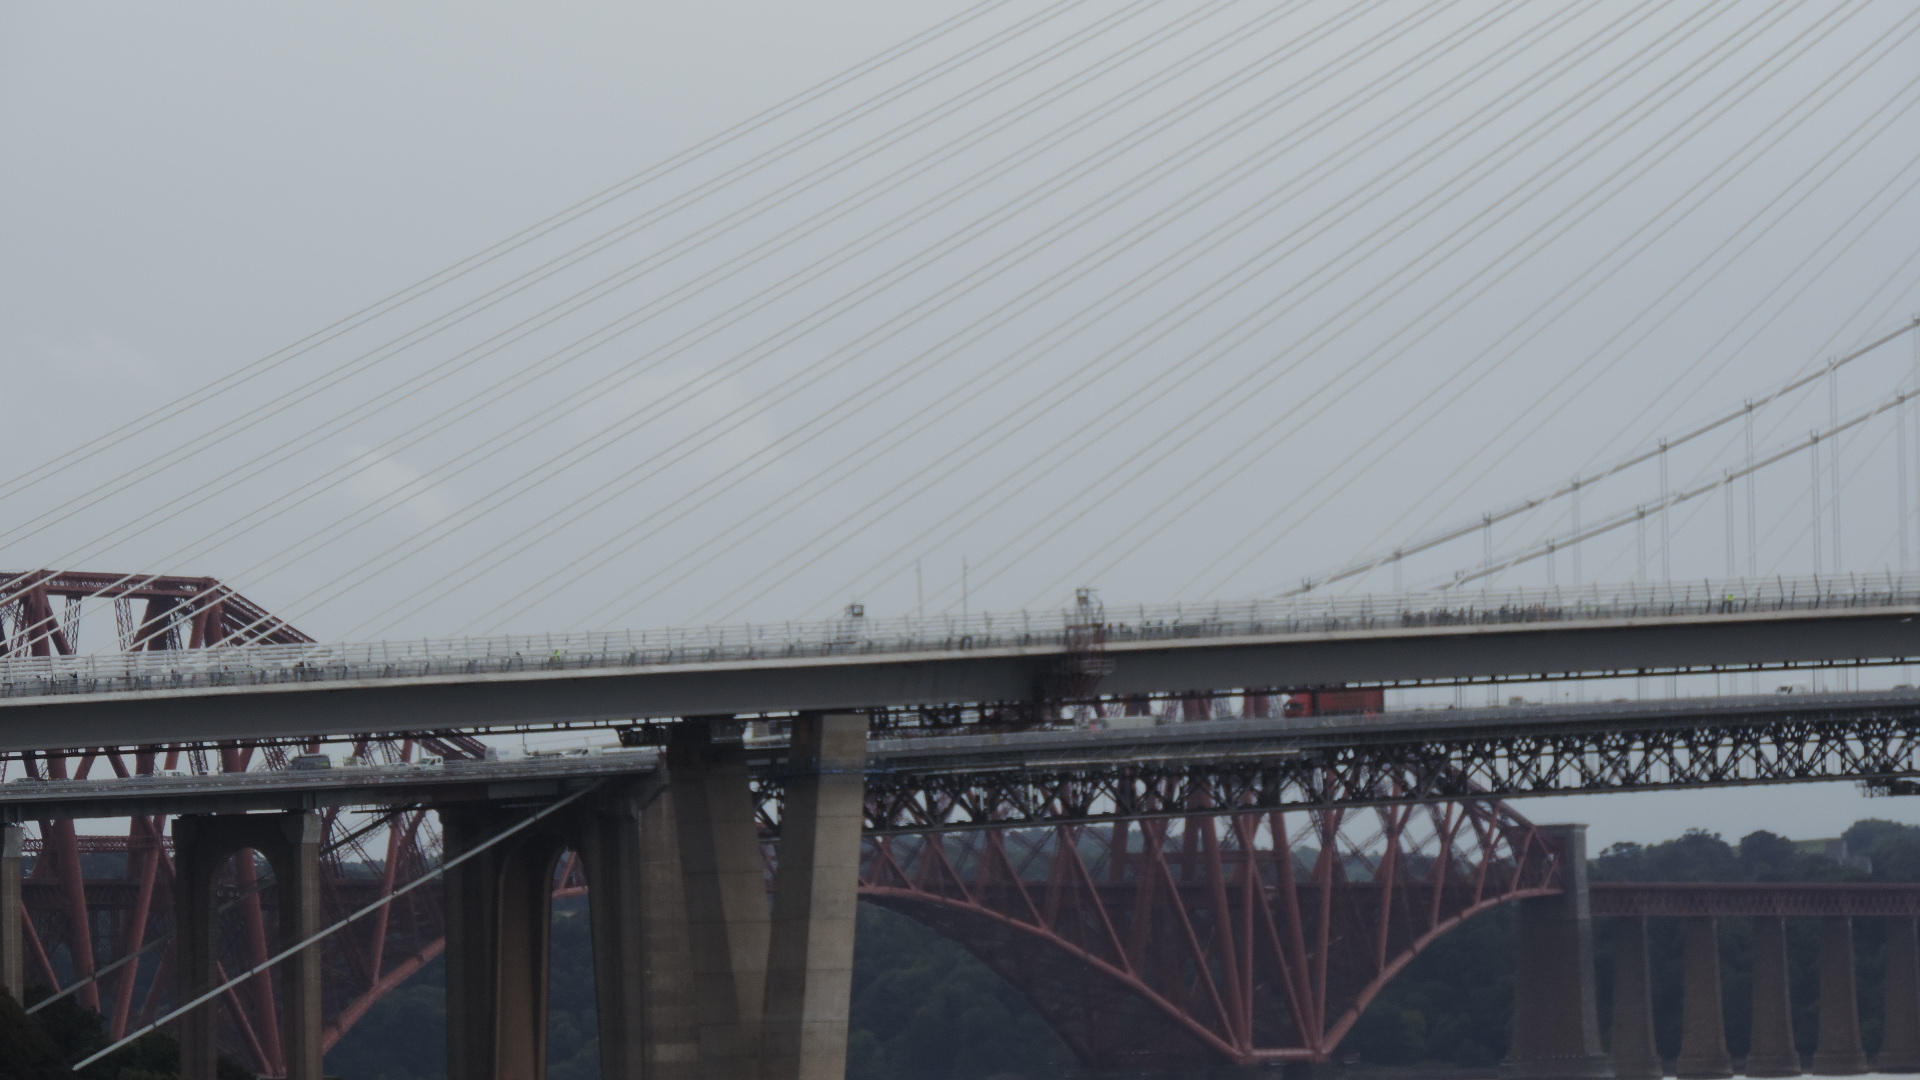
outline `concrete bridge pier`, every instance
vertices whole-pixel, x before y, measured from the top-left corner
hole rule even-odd
[[[1785,920],[1779,916],[1762,916],[1754,919],[1754,950],[1752,980],[1753,1006],[1750,1045],[1744,1071],[1749,1077],[1776,1077],[1799,1076],[1803,1071],[1793,1032],[1785,927]]]
[[[632,784],[594,796],[448,870],[446,884],[448,1075],[476,1080],[540,1080],[546,1075],[552,880],[560,857],[569,849],[578,855],[587,878],[602,1078],[617,1080],[694,1080],[695,1051],[686,1003],[690,982],[673,847],[656,842],[671,830],[671,818],[645,803],[650,792]],[[526,817],[526,808],[480,807],[441,810],[446,853],[455,858]]]
[[[1615,1076],[1624,1080],[1660,1080],[1664,1075],[1664,1068],[1656,1047],[1646,936],[1646,920],[1643,915],[1614,920],[1612,939],[1614,985],[1612,1020],[1609,1048]]]
[[[677,884],[677,846],[671,842],[673,827],[670,803],[661,797],[644,809],[641,791],[631,788],[609,793],[575,809],[570,819],[571,846],[580,858],[588,885],[588,911],[593,949],[601,1077],[622,1080],[697,1080],[697,1053],[691,1007],[691,963],[684,930],[684,908]]]
[[[319,855],[324,833],[319,815],[307,812],[265,814],[187,815],[174,820],[176,912],[177,1000],[187,1002],[218,986],[216,894],[219,872],[231,855],[252,850],[265,858],[274,872],[278,919],[276,953],[295,944],[322,929]],[[322,1080],[321,952],[311,945],[274,968],[284,1015],[278,1026],[287,1080]],[[218,1002],[217,998],[180,1018],[181,1080],[215,1080]]]
[[[1523,900],[1518,903],[1513,1039],[1503,1074],[1513,1080],[1613,1077],[1613,1067],[1599,1040],[1584,824],[1540,827],[1559,842],[1564,891],[1561,895]]]
[[[1883,993],[1884,1013],[1882,1042],[1876,1065],[1877,1072],[1920,1073],[1920,943],[1916,939],[1916,923],[1910,916],[1884,919],[1883,958],[1884,974]]]
[[[1681,1047],[1674,1074],[1681,1080],[1719,1080],[1733,1075],[1731,1058],[1726,1043],[1716,919],[1710,916],[1688,916],[1683,921],[1683,1029]]]
[[[765,867],[746,765],[738,749],[736,721],[725,717],[691,719],[676,728],[666,756],[684,892],[702,1080],[839,1080],[844,1077],[863,810],[867,718],[857,713],[811,713],[793,720],[771,912],[767,901]]]
[[[1861,1075],[1871,1070],[1863,1048],[1858,1015],[1855,960],[1851,919],[1845,916],[1822,917],[1819,962],[1819,1042],[1812,1060],[1812,1072],[1818,1076]]]
[[[845,1075],[862,834],[867,722],[861,713],[802,714],[793,724],[772,914],[763,1015],[760,1080],[843,1080]]]
[[[25,970],[23,920],[25,914],[22,891],[23,873],[22,827],[16,823],[0,824],[0,986],[18,1002],[24,994]]]
[[[729,717],[691,718],[674,727],[666,756],[670,798],[677,836],[686,939],[690,949],[693,1012],[701,1080],[753,1080],[757,1076],[768,951],[771,929],[765,885],[765,871],[747,767],[738,745],[738,722]]]
[[[808,714],[793,721],[774,896],[769,912],[765,866],[748,773],[729,717],[686,721],[668,746],[665,787],[626,787],[567,808],[448,870],[446,885],[448,1075],[474,1080],[541,1080],[546,1075],[548,972],[552,877],[561,854],[577,852],[587,876],[603,1079],[621,1080],[840,1080],[844,1076],[863,814],[866,720],[862,714]],[[445,850],[451,860],[526,818],[527,809],[490,806],[442,810]]]

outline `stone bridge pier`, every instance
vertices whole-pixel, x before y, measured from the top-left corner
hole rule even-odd
[[[1594,972],[1594,958],[1584,825],[1541,826],[1561,847],[1562,894],[1523,900],[1518,903],[1513,1033],[1504,1073],[1515,1080],[1560,1080],[1564,1078],[1604,1078],[1614,1076],[1612,1065],[1600,1042]]]
[[[1616,1077],[1620,1080],[1656,1080],[1670,1074],[1684,1080],[1718,1080],[1742,1073],[1751,1077],[1844,1076],[1872,1072],[1920,1073],[1920,945],[1916,933],[1920,891],[1909,885],[1760,883],[1588,883],[1583,826],[1543,826],[1565,849],[1563,894],[1518,902],[1513,1036],[1505,1073],[1515,1080]],[[1650,918],[1671,918],[1681,922],[1681,1039],[1676,1059],[1664,1062],[1657,1047],[1647,931]],[[1732,1057],[1726,1035],[1718,921],[1725,918],[1750,919],[1754,931],[1750,1045],[1743,1061]],[[1791,917],[1818,921],[1818,1042],[1804,1059],[1794,1036],[1787,926]],[[1878,1056],[1870,1059],[1862,1042],[1853,922],[1861,917],[1881,920],[1884,1016]],[[1592,925],[1597,917],[1612,924],[1612,1028],[1603,1050],[1596,1021]]]
[[[1905,886],[1762,884],[1612,884],[1593,889],[1593,907],[1612,922],[1613,972],[1611,1047],[1616,1075],[1623,1080],[1656,1080],[1667,1072],[1655,1046],[1646,926],[1649,918],[1675,918],[1682,922],[1682,1039],[1671,1072],[1683,1080],[1716,1080],[1742,1073],[1750,1077],[1843,1076],[1872,1072],[1920,1073],[1920,956],[1916,956],[1915,890]],[[1730,1055],[1726,1036],[1718,921],[1728,917],[1751,919],[1753,944],[1750,1048],[1742,1062]],[[1818,1040],[1806,1059],[1795,1041],[1786,927],[1789,917],[1818,920]],[[1861,1034],[1853,921],[1866,916],[1883,921],[1883,1035],[1877,1059],[1866,1054]]]
[[[842,1080],[845,1068],[864,790],[866,718],[859,714],[807,714],[794,720],[771,908],[748,773],[729,718],[692,719],[674,728],[665,779],[597,793],[448,871],[447,890],[448,1075],[470,1080],[540,1080],[546,1075],[548,939],[553,878],[560,855],[574,850],[585,870],[593,945],[602,1077],[614,1080]],[[445,852],[454,858],[526,816],[526,808],[444,809]]]

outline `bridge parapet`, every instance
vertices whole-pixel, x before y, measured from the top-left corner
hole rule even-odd
[[[1195,692],[1270,695],[1275,688],[1359,684],[1376,687],[1909,662],[1920,653],[1920,575],[1516,591],[1476,599],[1448,596],[1313,598],[1140,610],[1133,620],[1114,615],[1097,629],[1100,656],[1085,655],[1090,628],[1072,611],[959,620],[865,620],[855,634],[841,621],[804,625],[783,624],[504,638],[252,645],[212,649],[0,658],[0,707],[9,714],[0,751],[192,740],[283,739],[405,730],[425,715],[456,716],[465,730],[629,724],[638,719],[834,710],[920,710],[935,721],[959,708],[1003,703],[985,714],[1059,719],[1064,705],[1123,705],[1144,695]],[[1061,680],[1062,661],[1075,660],[1083,678]]]

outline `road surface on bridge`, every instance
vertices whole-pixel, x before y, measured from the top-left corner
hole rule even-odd
[[[1056,699],[1084,695],[1090,683],[1103,695],[1354,684],[1395,685],[1895,662],[1920,656],[1920,579],[1889,576],[1871,581],[1846,579],[1490,593],[1472,598],[1355,598],[1143,609],[1130,621],[1107,613],[1091,624],[1079,613],[956,620],[839,620],[828,624],[358,645],[283,645],[0,660],[0,751],[453,729],[475,731],[603,724],[629,719]]]

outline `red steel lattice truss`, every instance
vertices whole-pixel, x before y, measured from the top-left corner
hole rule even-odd
[[[874,836],[866,843],[862,897],[911,916],[963,945],[1024,993],[1085,1064],[1112,1069],[1327,1059],[1384,984],[1435,937],[1498,904],[1559,891],[1558,853],[1548,838],[1502,803],[1475,802],[1373,808],[1222,813],[1196,803],[1191,814],[1134,821]],[[164,818],[134,818],[125,836],[77,836],[71,821],[42,821],[26,891],[30,961],[38,979],[59,988],[171,935],[171,857]],[[0,577],[11,602],[0,607],[0,655],[75,652],[81,600],[112,600],[122,648],[157,649],[309,639],[213,580],[42,572]],[[429,886],[410,894],[326,942],[326,1044],[329,1048],[380,999],[443,950],[439,891]],[[329,812],[323,880],[328,915],[337,917],[393,890],[433,865],[440,839],[427,811],[402,810],[368,822]],[[236,745],[217,748],[152,747],[134,754],[72,753],[26,762],[35,775],[82,778],[102,766],[121,776],[185,767],[197,772],[286,767],[285,747]],[[103,1013],[116,1037],[170,1004],[172,956],[163,947],[81,989],[80,1002]],[[223,965],[244,968],[265,959],[275,896],[251,861],[235,859],[226,886]],[[261,977],[225,995],[223,1036],[229,1050],[269,1076],[284,1072],[271,977]],[[481,751],[470,739],[445,737],[363,743],[355,753],[380,761],[410,760],[418,750],[456,757]],[[558,872],[559,895],[585,891],[571,855]]]
[[[1463,921],[1502,903],[1560,892],[1559,852],[1550,838],[1500,803],[1473,803],[1296,812],[1215,814],[1093,825],[878,836],[868,841],[862,896],[907,915],[962,944],[1026,995],[1085,1065],[1129,1069],[1327,1059],[1380,989],[1430,942]]]
[[[125,835],[79,835],[71,820],[43,820],[26,843],[32,866],[23,885],[29,980],[58,989],[83,983],[75,995],[81,1004],[102,1013],[114,1038],[148,1021],[172,1004],[173,863],[167,818],[132,817]],[[0,655],[69,655],[79,650],[80,620],[89,601],[112,603],[119,647],[122,651],[295,643],[313,640],[214,579],[40,572],[0,575]],[[441,904],[430,887],[404,897],[325,942],[326,1046],[331,1047],[377,1000],[441,952]],[[427,870],[440,846],[434,820],[423,810],[403,810],[373,818],[327,811],[322,898],[330,918],[343,916]],[[241,743],[210,748],[156,745],[132,753],[71,751],[0,765],[0,777],[85,778],[101,769],[125,777],[172,769],[202,773],[286,768],[287,747]],[[241,970],[267,959],[276,895],[257,861],[236,858],[222,884],[222,970]],[[264,1075],[285,1075],[272,971],[227,992],[221,1017],[223,1048]],[[412,760],[418,752],[461,757],[482,749],[472,739],[446,736],[404,740],[366,740],[353,752],[380,763]]]

